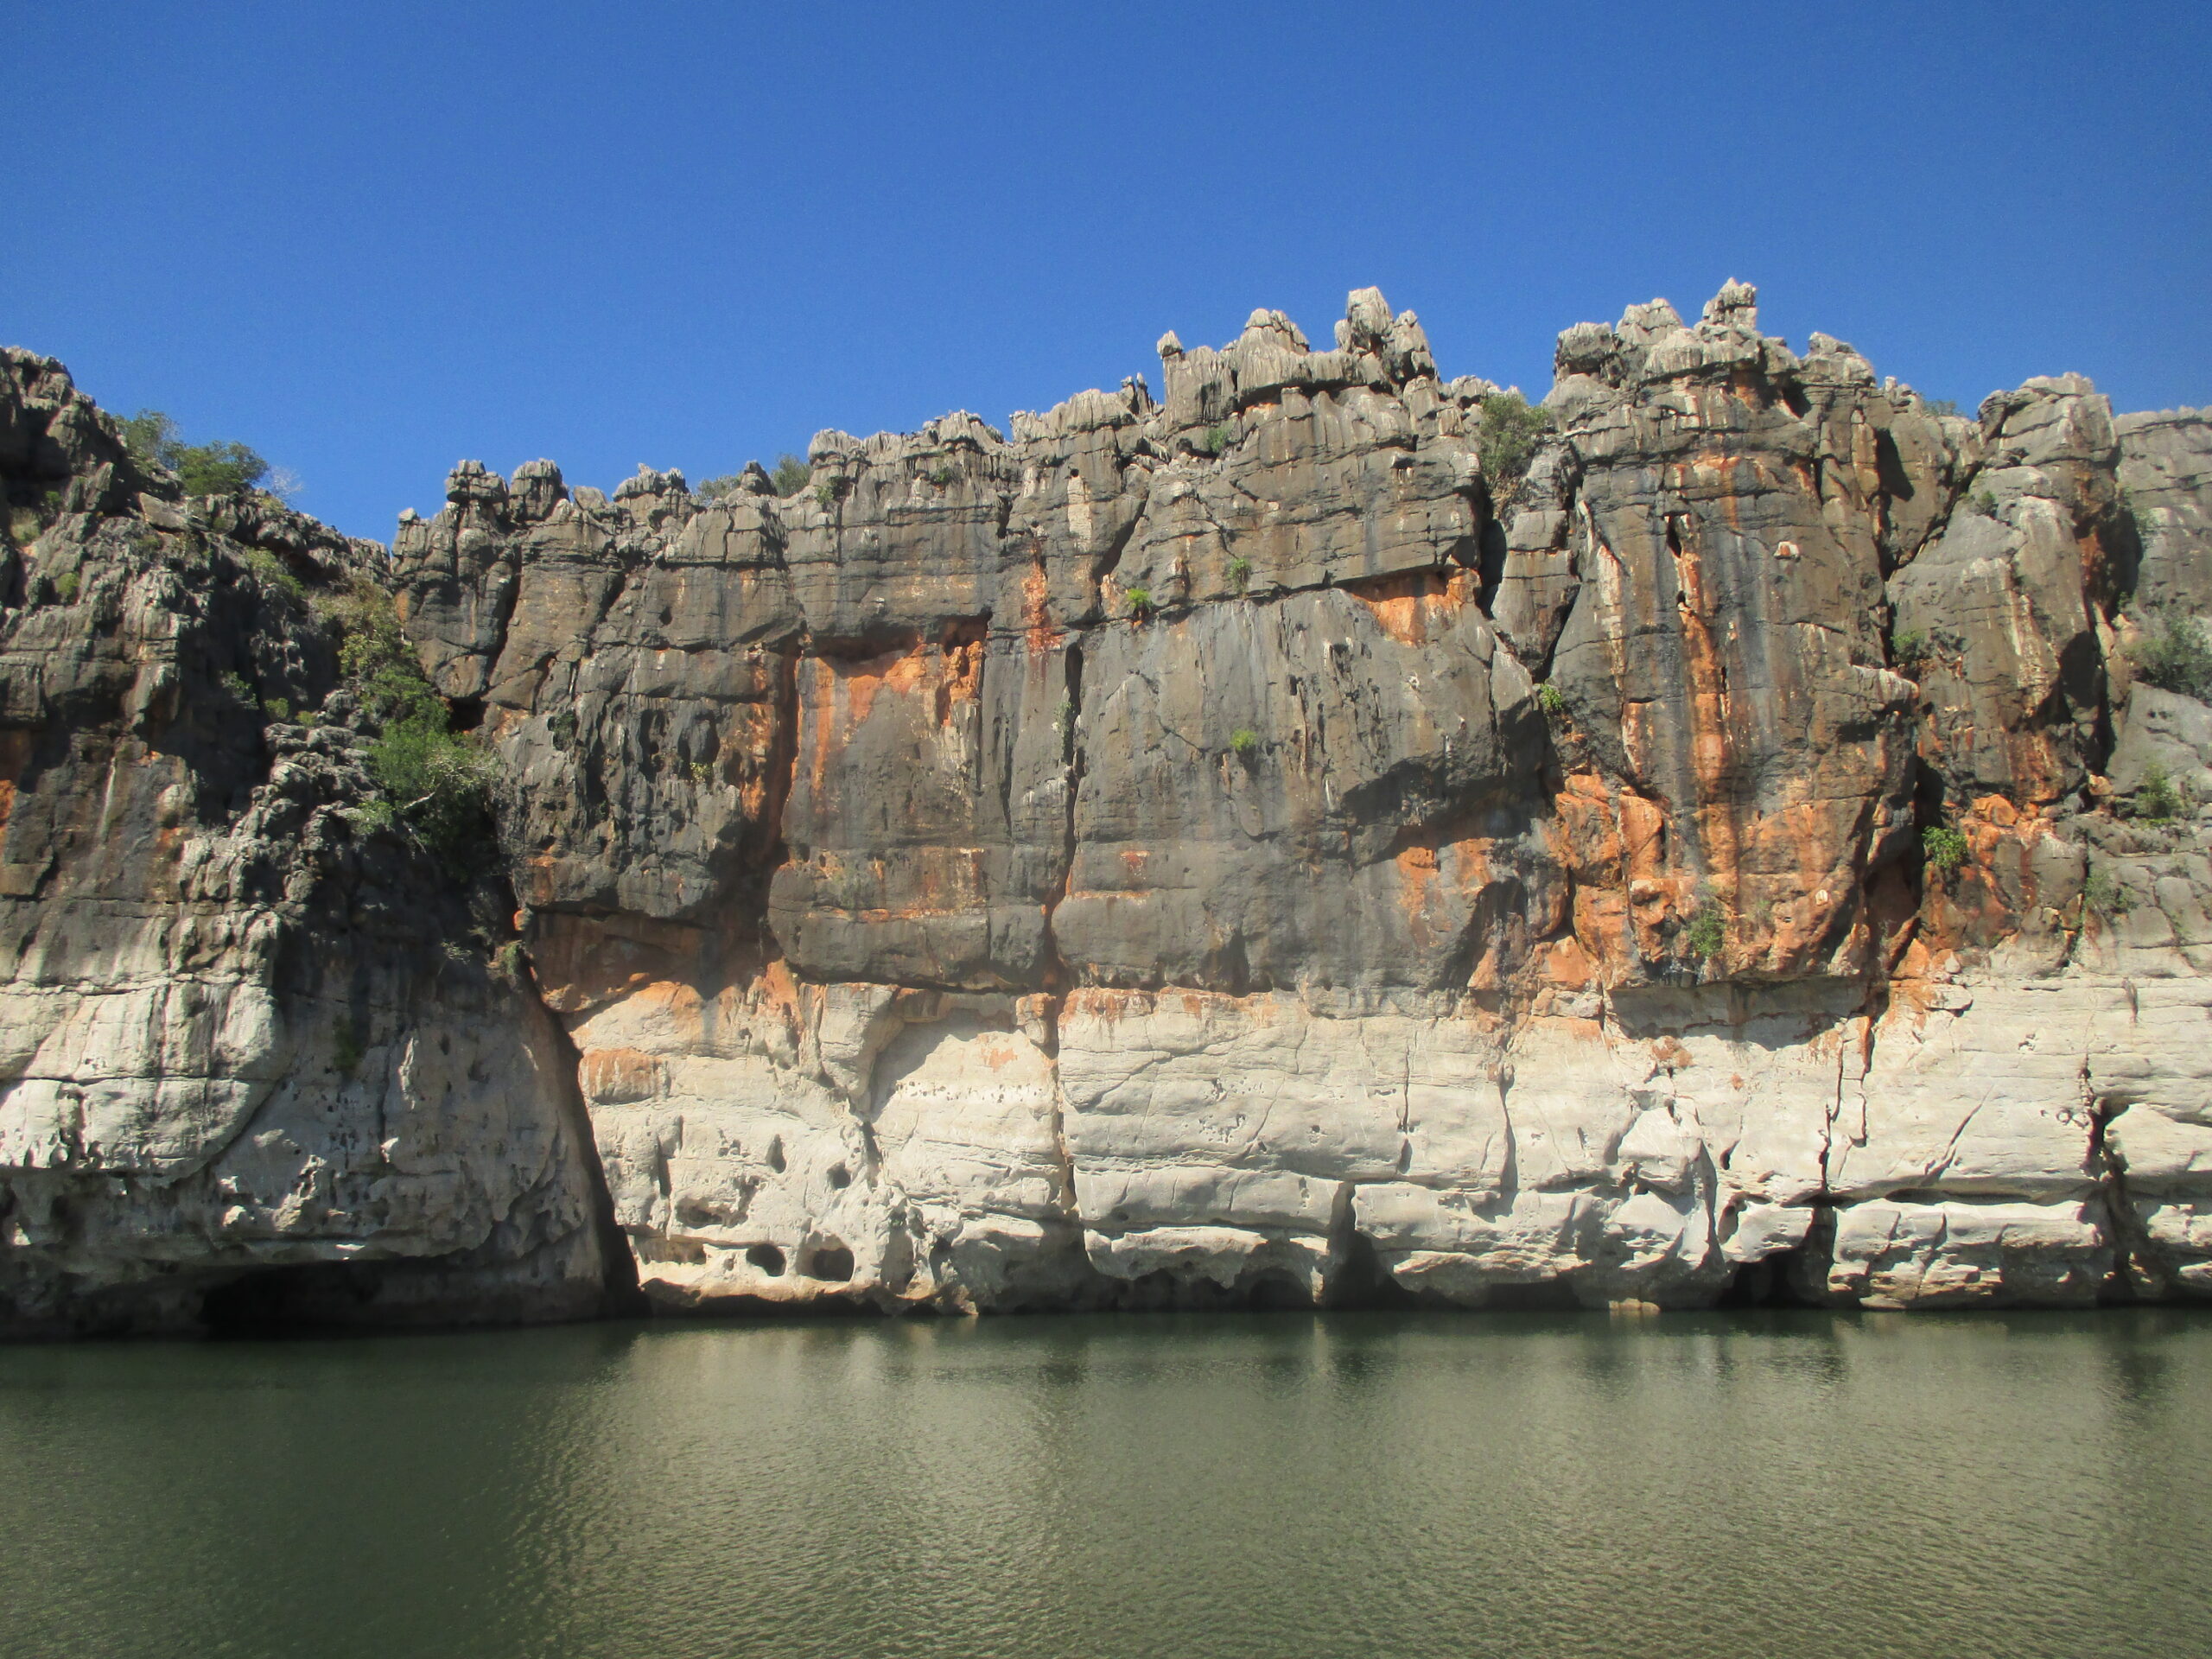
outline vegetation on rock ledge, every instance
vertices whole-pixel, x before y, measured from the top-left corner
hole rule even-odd
[[[1549,414],[1540,406],[1530,406],[1518,392],[1500,392],[1484,397],[1477,441],[1478,458],[1495,499],[1509,497],[1528,470],[1540,437],[1549,423]]]
[[[188,493],[194,496],[232,495],[263,484],[271,473],[268,461],[243,442],[223,441],[195,445],[184,444],[175,420],[159,410],[143,409],[120,423],[124,443],[137,459],[176,474]]]
[[[2129,653],[2139,674],[2152,685],[2202,701],[2212,702],[2212,639],[2196,617],[2169,609],[2153,609],[2142,622],[2143,632]]]
[[[349,688],[379,731],[365,762],[381,797],[358,817],[365,829],[399,823],[454,876],[467,876],[479,865],[490,841],[490,788],[497,772],[494,758],[472,734],[453,731],[448,707],[430,685],[404,632],[390,593],[366,580],[356,582],[343,596],[329,602],[326,613],[342,631],[339,658]]]
[[[1968,850],[1967,840],[1961,830],[1948,824],[1929,825],[1923,830],[1923,846],[1927,865],[1947,875],[1958,869],[1965,861]]]

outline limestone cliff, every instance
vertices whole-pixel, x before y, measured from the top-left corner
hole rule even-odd
[[[243,1303],[306,1317],[556,1317],[618,1304],[633,1282],[662,1309],[830,1305],[950,1309],[1426,1300],[1693,1306],[1782,1295],[1878,1306],[2080,1302],[2212,1292],[2211,896],[2212,708],[2136,676],[2135,633],[2152,617],[2212,611],[2212,416],[2113,415],[2078,376],[2033,381],[1961,419],[1818,334],[1802,357],[1758,331],[1754,292],[1732,283],[1690,327],[1662,302],[1562,334],[1545,429],[1524,472],[1483,439],[1496,386],[1440,378],[1417,320],[1361,291],[1325,351],[1272,311],[1219,351],[1162,340],[1163,399],[1136,378],[995,430],[962,413],[906,435],[818,435],[806,488],[781,496],[757,467],[711,499],[647,470],[607,498],[535,461],[508,479],[463,462],[435,518],[404,517],[391,557],[264,505],[197,500],[137,470],[55,365],[14,353],[0,390],[0,474],[38,532],[3,573],[5,1046],[0,1080],[0,1307],[18,1328],[181,1323]],[[432,685],[495,761],[496,858],[461,874],[372,807],[367,719],[334,658],[350,625],[325,595],[385,583]]]
[[[0,1333],[161,1329],[241,1315],[335,1320],[487,1320],[575,1316],[605,1306],[608,1268],[567,1043],[534,995],[492,973],[486,949],[468,943],[469,896],[405,837],[353,822],[370,792],[327,602],[387,575],[383,549],[340,537],[264,497],[187,501],[173,477],[139,467],[57,363],[12,350],[0,355],[0,461],[11,535],[0,554]]]

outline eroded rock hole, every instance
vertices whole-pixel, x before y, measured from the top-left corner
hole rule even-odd
[[[745,1252],[746,1261],[753,1267],[772,1276],[781,1276],[785,1270],[786,1262],[784,1251],[775,1245],[763,1243],[749,1246]],[[849,1255],[848,1252],[848,1274],[849,1277]]]
[[[1262,1273],[1251,1282],[1246,1293],[1246,1304],[1251,1310],[1261,1312],[1288,1311],[1312,1308],[1314,1301],[1306,1287],[1287,1272],[1272,1268]]]
[[[809,1276],[823,1281],[842,1282],[850,1281],[853,1276],[855,1265],[853,1255],[849,1249],[839,1244],[816,1248],[807,1257],[804,1270]]]
[[[315,1263],[288,1265],[251,1271],[208,1290],[200,1305],[200,1322],[213,1336],[252,1336],[364,1322],[388,1273],[383,1263]]]
[[[1803,1243],[1739,1266],[1715,1304],[1723,1307],[1803,1307],[1822,1306],[1827,1262],[1832,1253],[1834,1223],[1832,1207],[1816,1204],[1814,1219]]]
[[[828,1184],[834,1189],[843,1189],[849,1185],[851,1177],[847,1166],[841,1163],[831,1166],[827,1173]]]
[[[772,1140],[766,1150],[765,1160],[771,1170],[778,1173],[783,1173],[787,1166],[782,1141],[779,1135]]]

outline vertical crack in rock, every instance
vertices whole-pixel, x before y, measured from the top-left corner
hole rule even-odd
[[[648,1311],[627,1235],[620,1222],[589,1109],[582,1091],[582,1056],[561,1019],[542,1001],[534,976],[525,972],[515,985],[515,995],[527,1001],[531,1018],[561,1064],[557,1069],[561,1114],[586,1182],[591,1227],[598,1245],[601,1274],[601,1314],[608,1317],[635,1317]]]

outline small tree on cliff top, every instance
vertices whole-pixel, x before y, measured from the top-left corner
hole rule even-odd
[[[1496,501],[1512,496],[1533,459],[1537,442],[1550,421],[1543,408],[1531,406],[1516,392],[1501,392],[1484,397],[1476,443],[1479,462]]]
[[[145,408],[120,423],[125,445],[141,461],[158,465],[177,474],[188,493],[195,496],[235,494],[260,485],[270,476],[270,465],[258,453],[242,442],[224,440],[200,445],[185,445],[175,422],[162,411]]]

